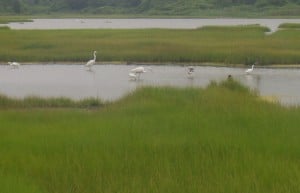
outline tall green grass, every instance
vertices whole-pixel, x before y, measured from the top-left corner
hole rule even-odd
[[[100,107],[104,105],[104,102],[100,101],[99,99],[93,98],[88,98],[76,101],[63,97],[43,98],[35,96],[29,96],[22,99],[11,98],[4,95],[0,95],[0,108],[53,108],[65,108],[69,107],[74,108],[87,108]]]
[[[216,193],[249,192],[294,193],[300,191],[300,168],[299,155],[300,151],[299,108],[285,108],[277,104],[273,104],[262,101],[256,94],[230,80],[219,84],[213,83],[205,89],[187,88],[182,89],[165,87],[161,88],[142,88],[118,101],[96,111],[90,111],[71,109],[12,109],[0,110],[0,192],[5,193],[30,192],[55,193],[126,192],[130,193],[163,192],[196,192]]]
[[[4,62],[13,60],[23,62],[34,62],[43,61],[47,62],[66,61],[85,62],[92,57],[92,50],[98,50],[98,61],[144,62],[208,62],[242,64],[250,64],[257,61],[261,64],[299,64],[300,60],[300,34],[298,30],[289,29],[287,30],[282,30],[270,35],[265,35],[266,28],[253,25],[248,26],[226,27],[208,27],[192,30],[147,29],[97,30],[16,30],[0,29],[0,61]]]
[[[9,15],[11,16],[5,16],[1,15],[0,20],[0,24],[5,24],[13,22],[28,22],[33,21],[27,16],[15,16]]]
[[[279,27],[280,28],[294,28],[299,29],[300,28],[300,24],[298,23],[282,23],[284,24],[280,24]]]

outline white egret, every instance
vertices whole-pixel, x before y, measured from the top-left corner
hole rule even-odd
[[[96,53],[98,52],[95,51],[93,52],[94,58],[88,61],[85,65],[85,66],[90,68],[95,64],[96,60]]]
[[[134,73],[131,72],[128,74],[131,79],[136,80],[137,79],[137,75]]]
[[[255,65],[253,64],[251,68],[248,69],[244,72],[247,74],[249,74],[253,72],[254,68]]]
[[[133,69],[130,70],[129,77],[135,79],[139,79],[141,74],[147,72],[145,67],[140,66],[138,67],[137,67]],[[152,68],[148,67],[147,70],[148,68],[151,72],[152,70]]]
[[[14,68],[18,68],[20,65],[20,63],[16,62],[8,62],[9,65]]]

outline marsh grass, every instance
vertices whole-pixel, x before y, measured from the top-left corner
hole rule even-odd
[[[12,98],[8,97],[4,95],[0,95],[0,108],[68,108],[66,107],[75,108],[87,108],[100,107],[104,105],[104,104],[100,99],[92,98],[88,98],[75,101],[68,98],[62,97],[43,98],[35,96],[29,96],[22,99]]]
[[[226,27],[207,27],[191,30],[148,29],[96,30],[18,30],[0,29],[0,61],[43,62],[69,61],[84,62],[91,58],[91,54],[93,50],[97,50],[98,54],[97,61],[103,61],[140,62],[209,62],[237,64],[251,64],[257,61],[262,65],[267,64],[299,64],[300,58],[299,52],[300,48],[300,34],[298,30],[293,29],[281,30],[270,35],[265,35],[267,28],[254,25],[248,26]]]
[[[300,108],[287,108],[261,100],[257,95],[233,80],[220,83],[213,82],[205,89],[190,88],[152,87],[141,88],[116,102],[94,111],[70,109],[25,109],[21,111],[13,108],[0,110],[0,189],[2,193],[35,192],[49,193],[54,192],[60,193],[121,192],[139,193],[154,192],[198,192],[214,193],[251,192],[294,193],[300,190],[299,136],[300,138],[299,122]]]
[[[1,15],[0,20],[0,24],[5,24],[13,22],[31,22],[32,20],[25,16],[5,16]]]
[[[283,23],[285,24],[281,24],[280,23],[279,28],[293,28],[300,29],[300,24],[298,23]]]

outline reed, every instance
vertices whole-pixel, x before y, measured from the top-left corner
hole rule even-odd
[[[221,83],[213,83],[204,89],[191,88],[151,87],[141,88],[116,102],[94,111],[75,109],[0,109],[0,189],[2,193],[35,192],[49,193],[54,192],[60,193],[121,192],[139,193],[156,192],[201,192],[214,193],[251,192],[294,193],[300,189],[299,138],[299,124],[300,108],[287,108],[261,100],[259,96],[232,80]]]
[[[98,53],[97,61],[150,62],[156,63],[173,62],[194,62],[199,63],[208,62],[238,64],[250,64],[257,61],[262,65],[267,64],[299,64],[300,60],[299,49],[300,51],[300,35],[298,30],[294,29],[281,30],[270,35],[265,35],[266,28],[253,25],[248,26],[226,27],[206,27],[198,29],[190,30],[149,29],[95,30],[16,30],[0,29],[0,61],[4,62],[13,60],[23,62],[59,62],[70,61],[84,63],[92,57],[92,51],[97,49]]]

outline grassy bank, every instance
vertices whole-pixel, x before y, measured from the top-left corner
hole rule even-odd
[[[0,110],[0,189],[2,193],[36,193],[55,193],[126,192],[135,193],[158,192],[191,192],[221,193],[244,192],[259,193],[263,192],[282,193],[294,193],[300,191],[300,168],[299,155],[300,151],[299,108],[285,108],[276,104],[266,103],[235,82],[229,81],[221,84],[212,83],[207,89],[143,88],[115,103],[95,111],[90,111],[71,109],[20,109]]]
[[[0,108],[4,109],[11,108],[20,108],[18,109],[27,108],[69,108],[67,107],[74,108],[87,108],[100,107],[104,105],[104,104],[105,103],[98,99],[94,98],[89,98],[76,101],[64,97],[52,98],[44,98],[33,96],[26,97],[23,99],[11,98],[4,95],[0,95]]]
[[[30,22],[31,20],[32,19],[28,16],[5,16],[1,15],[0,18],[0,24],[6,24],[12,22]]]
[[[226,27],[209,27],[193,30],[144,29],[115,30],[18,30],[0,29],[0,61],[6,63],[7,61],[34,62],[41,62],[72,61],[85,63],[88,59],[92,58],[92,50],[98,50],[98,61],[144,62],[213,62],[231,64],[251,64],[256,61],[263,65],[266,64],[300,64],[300,35],[299,30],[291,28],[279,31],[270,35],[265,35],[267,29],[259,26],[252,25],[250,26]]]
[[[279,28],[284,28],[282,29],[287,28],[291,28],[294,29],[292,28],[299,29],[300,29],[300,24],[298,23],[284,23],[280,25]]]

